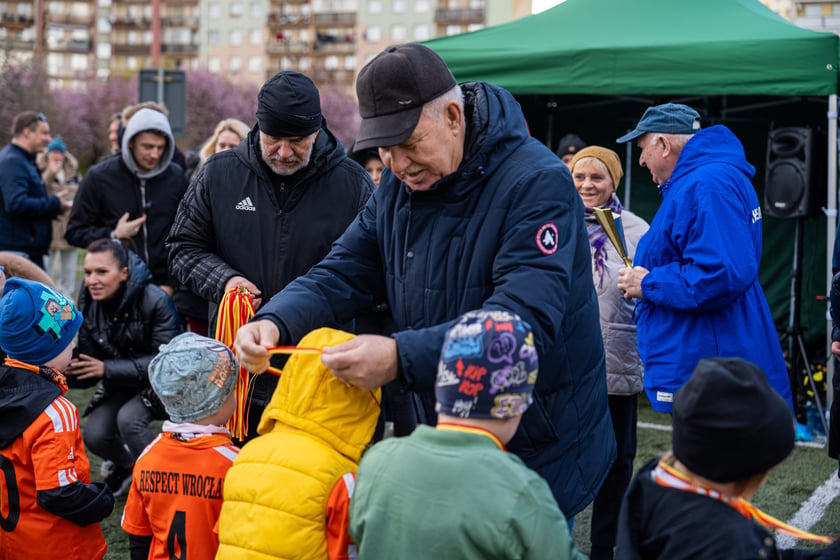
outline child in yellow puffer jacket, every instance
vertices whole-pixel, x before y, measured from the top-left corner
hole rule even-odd
[[[349,502],[355,482],[355,473],[362,454],[372,438],[380,411],[380,390],[368,391],[347,385],[322,364],[318,352],[299,352],[290,356],[271,401],[263,413],[258,429],[260,435],[244,446],[228,472],[224,486],[224,499],[219,522],[219,547],[216,559],[279,558],[344,560],[356,556],[355,547],[347,534]],[[355,335],[323,327],[310,333],[298,343],[301,348],[324,348],[351,340]]]

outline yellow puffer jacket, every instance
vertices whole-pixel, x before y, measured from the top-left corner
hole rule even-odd
[[[259,436],[244,446],[228,472],[224,488],[224,500],[219,522],[219,548],[216,558],[226,560],[327,559],[325,506],[331,490],[346,472],[356,472],[361,455],[372,437],[379,413],[380,390],[371,392],[348,386],[336,377],[321,363],[319,354],[299,353],[291,356],[258,428]],[[351,339],[355,335],[323,327],[310,333],[300,341],[299,346],[321,348],[336,345]]]

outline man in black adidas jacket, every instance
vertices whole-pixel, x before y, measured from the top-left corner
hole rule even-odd
[[[268,80],[259,92],[256,125],[239,147],[211,156],[194,178],[179,208],[168,241],[170,269],[180,282],[211,303],[211,324],[215,322],[216,307],[227,290],[235,286],[248,289],[255,297],[255,305],[267,300],[322,259],[329,251],[333,242],[353,220],[372,192],[373,184],[364,169],[347,157],[340,141],[329,131],[321,113],[319,92],[309,78],[297,72],[283,71]],[[249,436],[255,435],[260,415],[271,396],[277,380],[274,376],[255,377],[248,422]]]

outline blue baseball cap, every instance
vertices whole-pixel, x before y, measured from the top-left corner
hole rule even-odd
[[[701,118],[698,112],[690,107],[680,104],[669,103],[661,105],[654,106],[647,109],[634,130],[617,139],[616,143],[625,143],[633,140],[644,134],[651,132],[667,134],[693,134],[701,128],[700,122]]]

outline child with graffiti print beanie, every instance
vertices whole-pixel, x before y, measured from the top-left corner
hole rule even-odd
[[[4,502],[0,535],[0,558],[14,558],[37,546],[37,558],[47,560],[98,560],[105,556],[106,544],[99,522],[113,512],[114,497],[103,482],[91,483],[89,462],[85,451],[79,424],[79,413],[74,404],[64,397],[67,387],[63,371],[70,362],[75,345],[73,340],[82,322],[82,315],[64,295],[41,283],[15,277],[6,282],[0,298],[0,345],[6,356],[0,367],[0,464],[5,465],[0,480],[0,501]]]
[[[437,427],[421,425],[408,437],[387,439],[375,445],[361,460],[350,513],[350,534],[359,547],[359,558],[409,558],[442,560],[463,558],[584,559],[571,541],[568,524],[545,481],[516,456],[505,451],[505,444],[512,438],[526,409],[531,405],[538,372],[538,359],[531,327],[515,314],[499,310],[481,310],[465,313],[452,324],[444,339],[435,385],[438,419]]]

